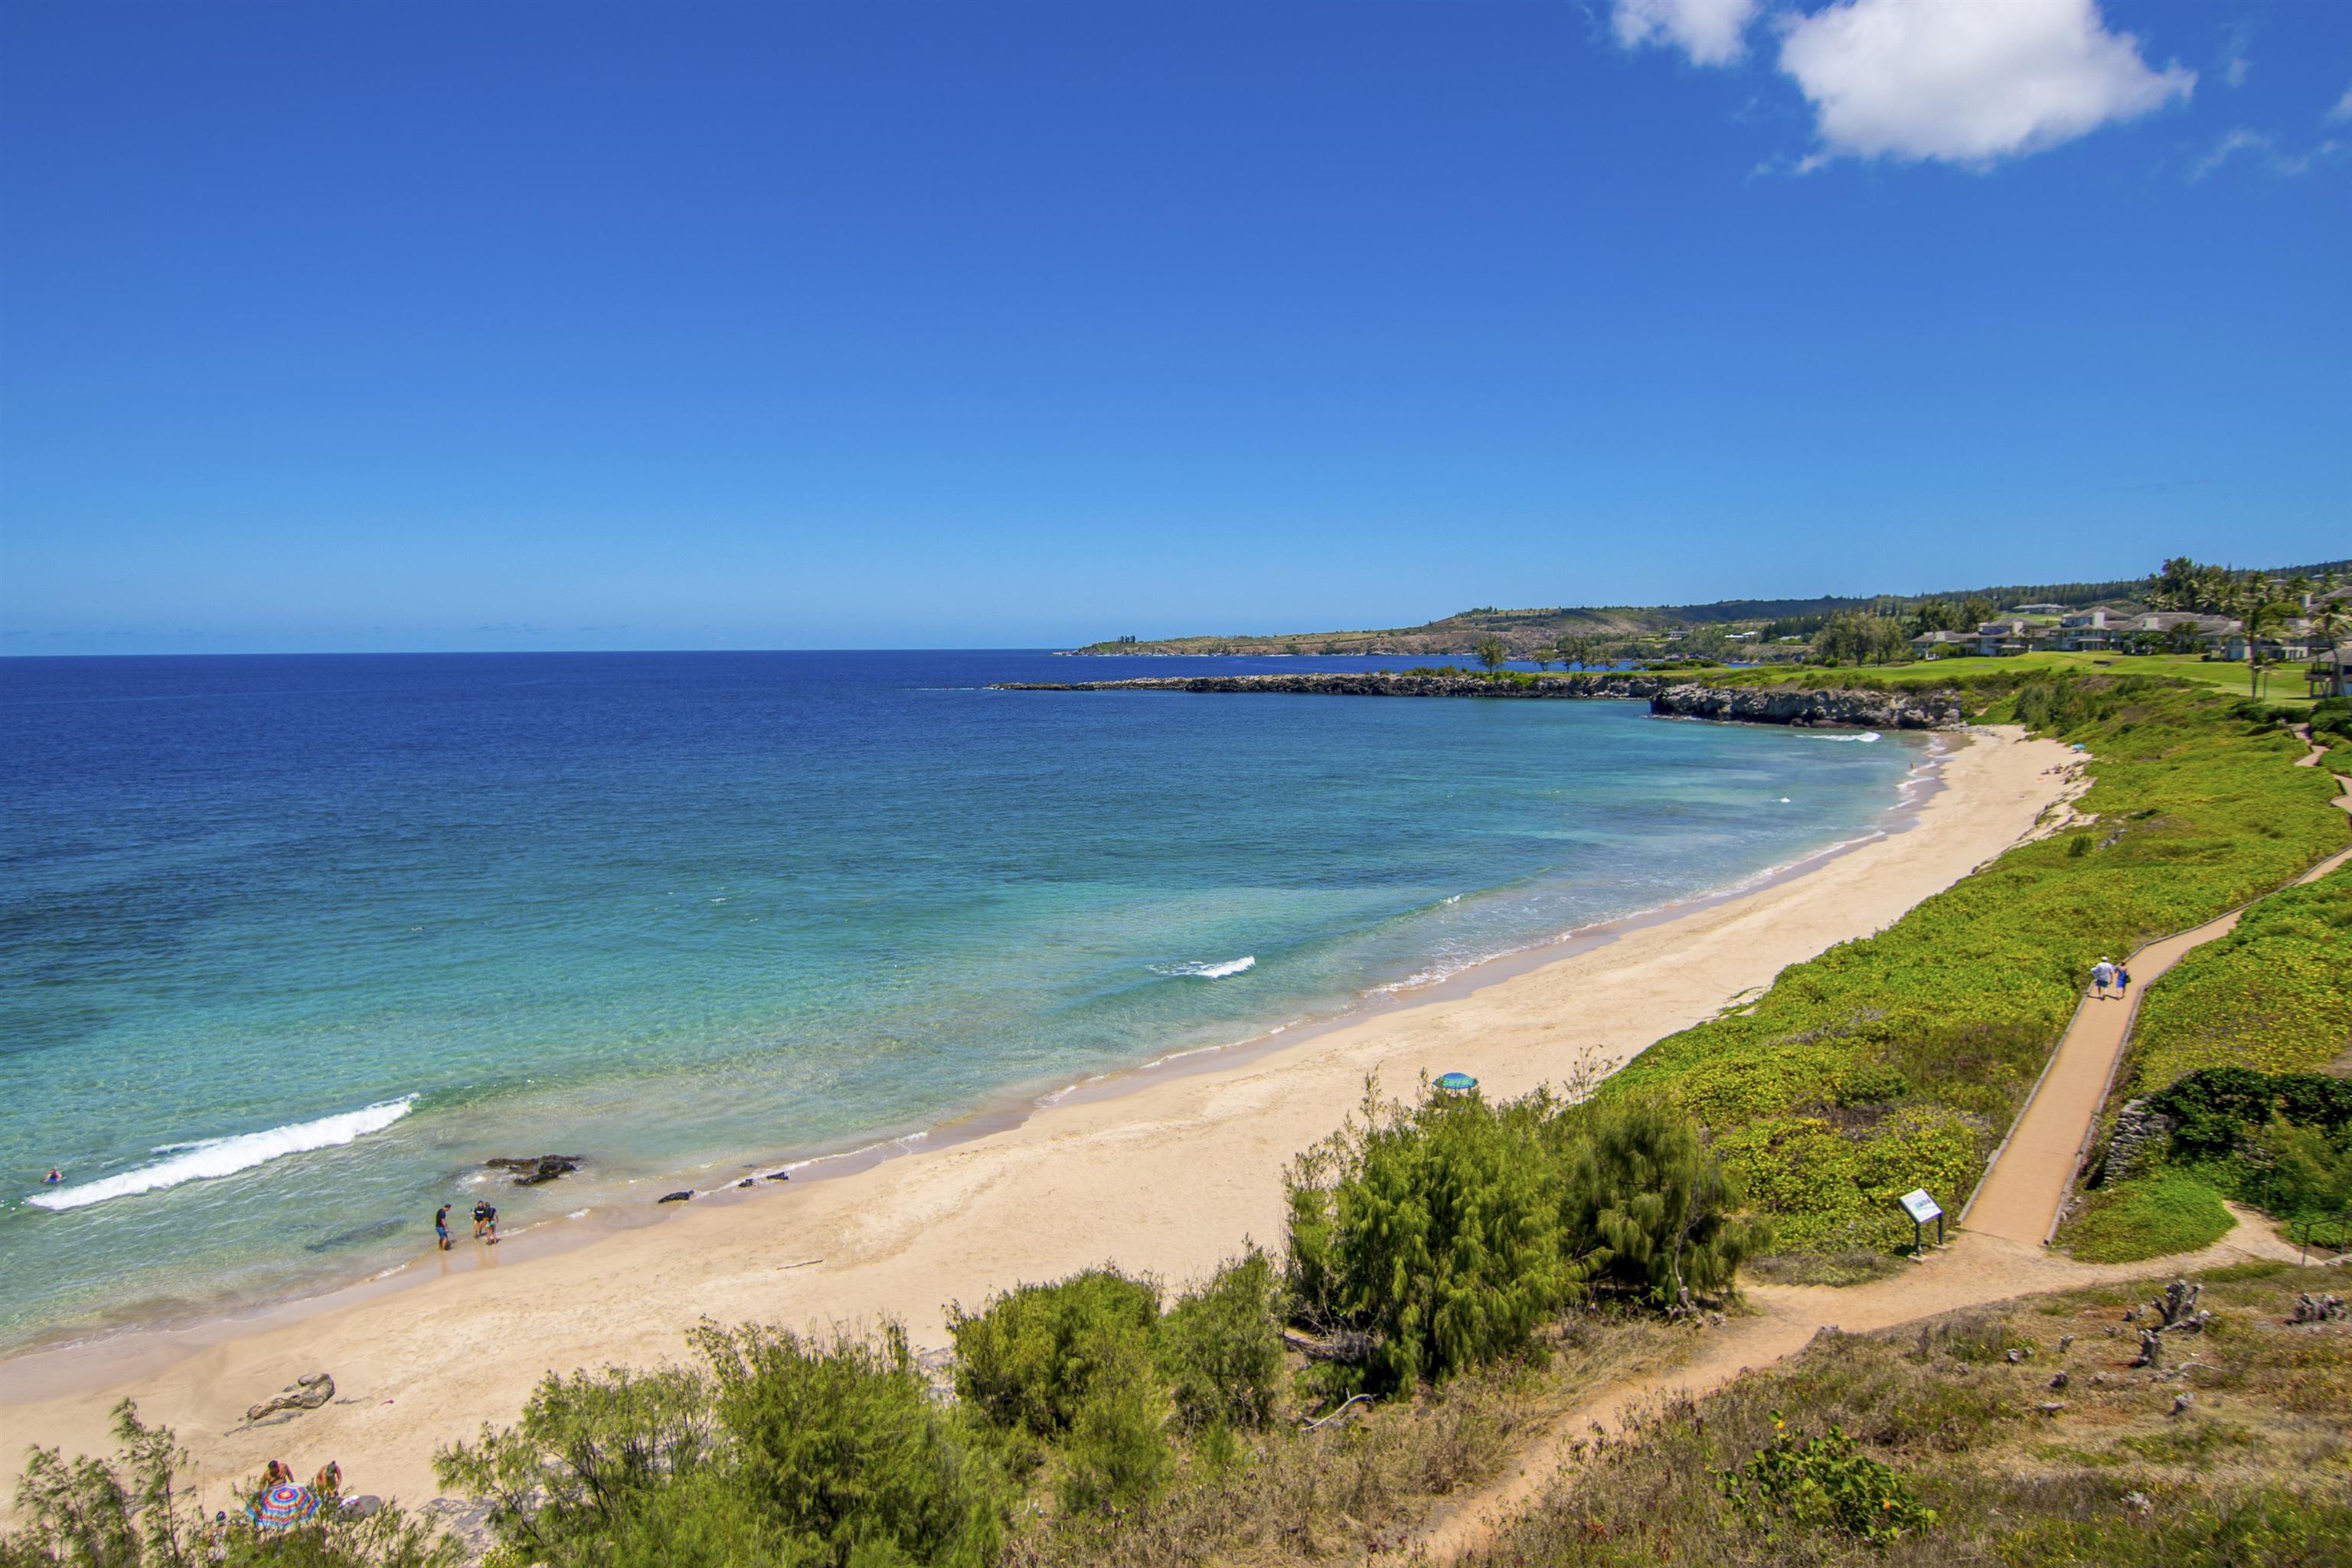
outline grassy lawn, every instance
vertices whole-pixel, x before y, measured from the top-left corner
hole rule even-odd
[[[1946,658],[1890,665],[1838,666],[1789,665],[1692,672],[1691,678],[1713,684],[1745,686],[1850,686],[1864,688],[1941,687],[2016,678],[2030,674],[2144,675],[2170,677],[2242,699],[2250,696],[2248,670],[2243,663],[2210,661],[2195,656],[2059,652],[2040,652],[2011,657]],[[2307,708],[2311,703],[2300,662],[2269,667],[2262,700],[2281,707]]]

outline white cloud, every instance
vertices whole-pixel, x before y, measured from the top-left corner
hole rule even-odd
[[[2315,166],[2335,160],[2346,151],[2344,144],[2330,137],[2301,153],[2283,151],[2273,135],[2238,127],[2224,133],[2207,153],[2190,165],[2187,177],[2192,184],[2209,177],[2241,152],[2255,155],[2254,162],[2261,171],[2273,178],[2286,179],[2304,174]]]
[[[2352,121],[2352,88],[2347,88],[2345,93],[2328,112],[2327,118],[2332,121]]]
[[[2188,176],[2191,182],[2200,181],[2209,176],[2238,153],[2269,149],[2273,143],[2269,136],[2242,128],[2237,128],[2225,132],[2210,150],[2191,165]]]
[[[1779,62],[1815,107],[1822,146],[1812,164],[1842,154],[1979,164],[2061,144],[2112,121],[2132,119],[2190,94],[2197,77],[2176,63],[2156,71],[2142,59],[2135,38],[2107,31],[2093,0],[1846,0],[1786,22]]]
[[[2221,74],[2225,84],[2231,89],[2242,88],[2252,69],[2249,52],[2255,30],[2247,22],[2240,22],[2224,29],[2221,63]]]
[[[1757,11],[1760,0],[1614,0],[1613,26],[1620,43],[1630,49],[1650,44],[1682,47],[1696,64],[1724,65],[1738,58],[1744,51],[1743,35]]]

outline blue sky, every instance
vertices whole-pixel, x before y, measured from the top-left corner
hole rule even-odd
[[[2352,529],[2352,5],[2006,0],[1593,0],[1593,4],[516,5],[6,4],[0,5],[0,641],[9,653],[609,647],[1041,646],[1107,635],[1404,624],[1476,604],[1636,603],[2137,574],[2173,552],[2260,564],[2347,553]]]

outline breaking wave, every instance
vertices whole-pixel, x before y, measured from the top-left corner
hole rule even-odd
[[[189,1182],[226,1177],[291,1154],[345,1144],[390,1126],[409,1112],[416,1097],[412,1095],[344,1113],[251,1133],[164,1147],[177,1151],[173,1157],[90,1183],[33,1194],[26,1200],[34,1206],[54,1211],[77,1209],[124,1196],[169,1188]]]
[[[1193,977],[1210,979],[1224,978],[1248,971],[1255,965],[1254,954],[1218,963],[1191,963],[1158,968],[1157,973],[1173,977]]]

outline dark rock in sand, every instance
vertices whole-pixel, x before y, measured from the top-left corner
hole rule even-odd
[[[735,1184],[739,1189],[755,1186],[755,1178],[747,1177]]]
[[[779,1171],[766,1175],[764,1179],[771,1182],[787,1182],[792,1179],[788,1171]]]
[[[656,1200],[657,1204],[690,1201],[695,1194],[691,1188],[674,1192],[665,1194]]]
[[[529,1185],[543,1184],[576,1171],[584,1157],[561,1154],[545,1154],[533,1157],[496,1157],[484,1162],[486,1168],[513,1172],[513,1184]]]
[[[246,1418],[249,1423],[279,1412],[299,1412],[315,1409],[326,1405],[334,1397],[335,1385],[331,1374],[322,1373],[302,1375],[274,1398],[250,1406]]]

